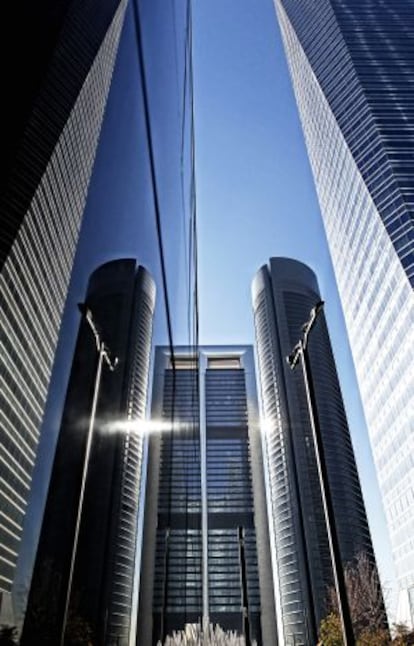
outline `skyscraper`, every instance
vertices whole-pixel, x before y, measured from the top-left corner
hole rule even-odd
[[[297,261],[284,258],[271,258],[269,266],[263,266],[255,276],[252,289],[263,412],[271,522],[275,595],[280,644],[316,644],[318,625],[327,613],[327,589],[333,585],[332,567],[304,382],[300,370],[292,372],[285,359],[301,337],[303,324],[309,319],[310,311],[320,299],[317,280],[311,269]],[[375,560],[348,427],[325,319],[322,312],[309,337],[309,355],[318,416],[326,461],[342,563],[351,564],[359,553],[365,553],[375,568]]]
[[[135,569],[144,431],[141,425],[145,419],[153,315],[155,302],[155,286],[148,272],[131,259],[111,261],[98,268],[91,276],[86,296],[86,303],[101,339],[117,361],[116,370],[102,369],[82,511],[66,631],[69,640],[70,632],[83,624],[92,629],[93,643],[128,645],[136,630],[136,599],[137,573]],[[87,321],[82,319],[65,404],[26,615],[22,644],[60,644],[81,487],[82,476],[97,373],[98,355],[95,336]]]
[[[411,605],[411,620],[414,621],[414,464],[412,458],[414,418],[414,176],[413,156],[414,126],[413,90],[414,60],[413,54],[414,0],[383,1],[323,0],[312,3],[302,0],[276,0],[276,6],[318,195],[351,345],[389,530],[400,589]]]
[[[259,645],[277,643],[274,611],[260,432],[258,419],[252,347],[246,346],[203,346],[196,351],[188,347],[175,347],[173,356],[166,347],[156,347],[152,405],[153,434],[150,439],[138,630],[142,646],[148,646],[190,623],[200,623],[203,617],[257,641]]]
[[[10,592],[14,575],[52,366],[83,213],[120,36],[126,4],[125,0],[83,3],[76,0],[65,0],[57,4],[44,2],[36,6],[28,4],[10,9],[6,21],[7,39],[12,49],[13,66],[5,59],[4,90],[8,97],[2,122],[2,165],[0,203],[1,234],[0,239],[0,318],[1,341],[0,364],[0,469],[2,484],[0,491],[0,590]]]
[[[170,343],[174,331],[195,309],[184,294],[194,275],[193,231],[196,214],[193,198],[191,20],[189,0],[173,0],[166,12],[164,0],[85,0],[43,0],[35,5],[7,6],[2,23],[7,52],[1,59],[4,101],[0,185],[0,330],[0,475],[2,482],[0,497],[0,615],[9,604],[1,602],[12,586],[15,617],[11,623],[22,621],[31,577],[77,331],[77,302],[82,299],[91,272],[105,261],[121,256],[138,257],[159,285],[154,331],[157,343]],[[166,72],[174,59],[174,75]],[[186,303],[186,307],[175,307],[175,302]]]

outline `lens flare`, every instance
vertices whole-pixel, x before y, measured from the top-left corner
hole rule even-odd
[[[101,433],[122,433],[126,434],[131,433],[137,433],[145,435],[149,435],[153,433],[163,433],[182,430],[182,425],[177,422],[173,422],[165,420],[118,420],[107,422],[100,426]]]

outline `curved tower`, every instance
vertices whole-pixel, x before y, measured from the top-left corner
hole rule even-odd
[[[327,588],[333,584],[330,556],[303,377],[300,370],[292,371],[285,360],[302,335],[302,326],[309,318],[310,310],[321,299],[316,277],[309,267],[297,261],[285,258],[272,258],[269,265],[261,268],[253,280],[252,291],[262,400],[270,509],[273,537],[273,562],[279,637],[280,643],[314,644],[321,619],[326,615]],[[325,319],[322,312],[310,334],[308,347],[319,422],[324,448],[342,561],[344,565],[351,562],[360,552],[365,552],[374,565],[375,560],[348,426]]]
[[[82,625],[92,632],[94,643],[127,645],[135,629],[136,571],[136,550],[143,450],[143,429],[138,422],[145,420],[153,316],[155,303],[155,286],[149,273],[132,259],[111,261],[98,268],[91,276],[86,296],[86,305],[92,314],[94,323],[112,356],[118,359],[114,372],[103,365],[98,398],[73,577],[66,634]],[[54,645],[60,643],[82,476],[97,370],[98,355],[95,337],[85,317],[81,323],[65,403],[31,587],[22,640],[22,644],[40,643]]]

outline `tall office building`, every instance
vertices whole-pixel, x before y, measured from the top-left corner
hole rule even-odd
[[[272,552],[279,640],[281,644],[316,644],[319,622],[327,615],[327,589],[334,584],[330,554],[305,388],[301,369],[291,371],[286,359],[302,336],[302,326],[308,321],[311,310],[320,299],[316,276],[308,267],[297,261],[284,258],[272,258],[269,265],[261,268],[254,278],[252,289],[263,410],[267,468],[273,543]],[[350,565],[359,553],[365,553],[375,568],[375,560],[351,440],[325,319],[322,312],[310,334],[308,348],[317,412],[324,450],[342,563]]]
[[[135,568],[144,431],[139,426],[145,419],[155,288],[149,273],[131,259],[111,261],[98,268],[91,276],[86,296],[86,305],[92,313],[94,323],[112,358],[118,358],[114,372],[103,364],[83,503],[66,632],[68,642],[73,631],[86,626],[92,630],[92,643],[129,645],[136,631],[136,590],[138,573]],[[88,322],[83,318],[80,327],[64,409],[23,632],[21,644],[59,644],[62,628],[81,487],[81,482],[96,380],[98,360],[96,338]]]
[[[39,438],[40,430],[63,310],[112,74],[127,0],[90,1],[64,0],[57,3],[48,1],[9,7],[3,23],[8,33],[2,40],[9,43],[10,49],[3,58],[4,72],[5,115],[1,122],[2,144],[2,169],[0,181],[0,324],[1,334],[0,369],[0,591],[11,592]]]
[[[401,590],[411,605],[411,620],[414,621],[414,463],[412,459],[414,418],[414,186],[413,146],[414,136],[413,80],[414,76],[414,0],[367,0],[363,2],[352,0],[275,0],[276,6],[339,290],[364,407]]]
[[[153,433],[150,439],[138,630],[141,646],[149,646],[189,623],[200,623],[204,616],[226,630],[234,630],[246,637],[246,644],[255,638],[259,644],[273,645],[277,643],[273,597],[262,457],[252,347],[205,346],[196,351],[187,347],[176,347],[173,355],[164,346],[156,349],[152,402]]]
[[[158,343],[169,343],[172,332],[195,306],[175,307],[194,275],[193,253],[183,253],[183,245],[189,246],[195,218],[191,137],[192,122],[191,17],[189,0],[173,0],[166,12],[164,0],[41,0],[37,3],[9,4],[3,11],[2,90],[5,98],[1,123],[0,223],[0,429],[0,623],[3,619],[3,600],[12,586],[15,617],[11,623],[20,622],[24,613],[63,406],[77,330],[76,302],[81,298],[93,269],[114,256],[138,257],[160,286],[154,332]],[[174,75],[166,72],[174,59]]]

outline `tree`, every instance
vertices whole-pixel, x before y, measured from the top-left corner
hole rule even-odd
[[[356,557],[353,562],[345,567],[345,579],[348,601],[355,635],[357,639],[363,633],[380,631],[388,628],[380,582],[376,568],[366,553],[361,552]],[[328,591],[328,606],[332,612],[338,614],[339,610],[336,592],[334,587],[330,587]]]
[[[357,641],[357,646],[388,646],[391,644],[389,632],[383,628],[379,628],[374,630],[369,630],[367,629],[362,632]]]
[[[318,646],[343,646],[341,622],[338,613],[332,612],[325,618],[321,621],[320,630],[320,640]]]
[[[343,646],[342,631],[340,619],[338,614],[333,612],[329,614],[326,618],[322,620],[320,627],[320,640],[317,646]],[[356,642],[356,646],[389,646],[391,643],[388,631],[380,628],[381,629],[365,630],[359,635],[359,637]]]
[[[350,612],[355,636],[358,646],[384,646],[391,643],[388,628],[383,598],[377,570],[366,553],[359,553],[351,564],[346,565],[344,573]],[[338,602],[335,588],[331,586],[328,590],[328,606],[330,613],[321,623],[320,630],[320,635],[323,646],[342,646],[342,634],[339,616]]]

